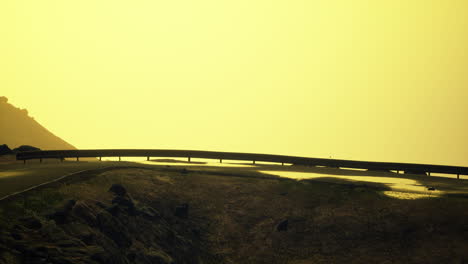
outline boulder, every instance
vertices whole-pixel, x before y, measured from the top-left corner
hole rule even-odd
[[[114,194],[117,196],[122,196],[126,195],[127,192],[125,188],[120,184],[114,184],[110,187],[109,192],[115,193]]]
[[[130,215],[135,215],[136,213],[136,209],[133,200],[127,195],[125,196],[116,196],[112,201],[113,206],[109,207],[111,208],[114,207],[115,209],[116,210],[120,210]],[[117,207],[119,208],[115,208],[115,207]]]
[[[285,231],[289,230],[288,229],[288,221],[289,223],[288,219],[281,221],[277,226],[276,228],[278,232]]]

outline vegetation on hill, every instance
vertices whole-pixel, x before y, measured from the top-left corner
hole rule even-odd
[[[22,145],[18,147],[12,150],[16,153],[21,152],[38,151],[40,151],[40,148],[39,148],[32,146],[26,145]]]

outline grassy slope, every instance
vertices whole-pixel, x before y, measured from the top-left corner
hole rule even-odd
[[[265,174],[249,171],[242,173],[235,170],[213,168],[207,173],[191,170],[184,172],[179,169],[147,167],[143,169],[125,169],[109,171],[89,180],[33,193],[27,197],[3,206],[0,214],[5,226],[13,225],[12,219],[29,214],[38,215],[67,199],[109,202],[110,196],[107,190],[112,183],[122,183],[139,205],[150,206],[170,218],[176,205],[186,202],[190,204],[190,215],[188,225],[200,230],[202,244],[210,254],[225,263],[461,263],[468,260],[468,230],[465,224],[468,220],[467,199],[447,196],[409,200],[394,199],[381,193],[390,187],[380,184],[367,185],[342,179],[340,184],[316,181],[299,181],[275,178],[265,178]],[[289,219],[289,229],[285,232],[276,232],[276,224],[285,219]],[[231,176],[237,173],[239,177]]]
[[[94,169],[109,166],[124,166],[129,164],[121,161],[121,163],[115,162],[66,162],[62,163],[54,161],[46,161],[43,163],[38,163],[38,161],[28,161],[27,166],[20,163],[5,164],[0,167],[0,198],[6,195],[23,190],[28,188],[60,177],[64,175],[84,170]]]

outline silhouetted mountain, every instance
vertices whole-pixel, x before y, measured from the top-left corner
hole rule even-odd
[[[20,109],[8,103],[8,99],[5,97],[0,97],[0,144],[6,144],[13,148],[24,145],[29,146],[33,146],[42,149],[50,150],[59,149],[76,149],[75,147],[53,134],[28,115],[28,111],[25,109]]]
[[[0,145],[0,155],[4,155],[13,154],[13,151],[7,146],[9,145],[4,144],[2,145]]]

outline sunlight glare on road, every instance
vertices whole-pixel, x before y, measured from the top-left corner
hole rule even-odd
[[[384,191],[383,193],[388,196],[393,198],[405,200],[412,200],[424,198],[430,198],[439,197],[440,195],[440,191],[423,193],[400,192],[394,191]]]
[[[373,183],[384,184],[393,190],[391,191],[387,191],[383,194],[396,198],[403,199],[415,199],[430,196],[437,196],[441,194],[441,191],[432,191],[429,193],[426,186],[420,184],[415,180],[395,177],[369,176],[356,176],[344,175],[324,174],[304,172],[273,171],[261,171],[259,172],[300,180],[310,179],[317,180],[323,180],[327,177],[326,181],[334,181],[329,178],[334,178],[338,180],[342,179],[354,182],[367,183]]]
[[[1,172],[0,173],[0,178],[14,177],[24,175],[27,173],[24,171],[3,171]]]

